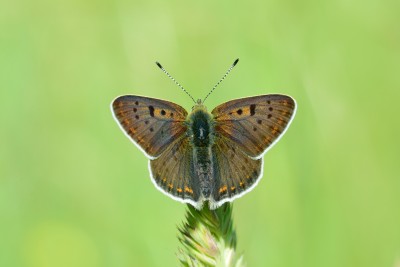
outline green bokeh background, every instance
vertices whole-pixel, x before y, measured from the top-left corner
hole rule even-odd
[[[229,99],[267,93],[282,93],[292,95],[299,102],[297,115],[286,135],[265,157],[264,178],[252,192],[235,202],[234,215],[239,239],[238,250],[243,252],[248,266],[320,267],[400,266],[400,190],[399,159],[400,35],[400,2],[391,0],[307,1],[282,0],[250,1],[205,0],[95,1],[6,0],[0,4],[0,257],[0,266],[14,267],[176,266],[177,226],[184,218],[185,206],[168,198],[155,189],[149,178],[146,158],[122,133],[112,118],[109,107],[111,100],[120,94],[138,94],[170,100],[190,109],[192,101],[154,65],[156,59],[197,98],[204,97],[236,57],[242,59],[232,73],[207,101],[209,109]]]

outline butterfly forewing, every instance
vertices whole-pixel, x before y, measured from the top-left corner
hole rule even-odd
[[[243,152],[237,144],[224,137],[216,138],[216,141],[213,147],[213,163],[215,186],[213,192],[213,199],[215,203],[211,202],[212,206],[218,207],[227,201],[232,201],[233,199],[238,197],[250,189],[255,185],[262,174],[262,159],[252,159]]]
[[[283,95],[265,95],[238,99],[227,102],[216,107],[212,112],[215,122],[215,128],[216,136],[223,136],[231,140],[237,144],[239,148],[249,156],[255,158],[260,158],[266,150],[272,146],[282,135],[290,123],[296,110],[296,103],[291,97]]]
[[[187,113],[181,106],[167,101],[151,98],[129,95],[121,96],[115,99],[112,104],[112,109],[114,116],[121,127],[131,140],[141,148],[149,158],[156,158],[174,141],[181,136],[185,134],[187,127],[184,123]]]

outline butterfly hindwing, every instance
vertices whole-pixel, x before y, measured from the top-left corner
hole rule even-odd
[[[112,110],[113,114],[120,126],[129,138],[150,158],[157,158],[166,148],[169,145],[181,136],[185,134],[187,127],[184,123],[188,112],[180,106],[171,102],[152,98],[129,95],[124,95],[116,98],[112,103]]]
[[[200,188],[196,176],[194,175],[193,154],[193,148],[190,143],[189,138],[185,136],[180,138],[172,144],[166,148],[159,158],[152,160],[150,160],[149,165],[152,179],[159,189],[168,195],[180,201],[190,203],[194,206],[199,207]]]
[[[263,159],[252,159],[243,152],[237,144],[222,136],[216,138],[216,141],[213,147],[213,165],[215,185],[212,196],[213,200],[210,204],[211,207],[217,207],[221,205],[225,202],[230,201],[240,196],[254,187],[262,175],[262,169]]]
[[[276,95],[265,95],[238,99],[227,102],[216,107],[212,112],[214,118],[216,135],[223,136],[231,140],[244,152],[249,156],[253,158],[260,158],[284,133],[291,121],[295,113],[296,105],[295,100],[288,96],[275,94]]]

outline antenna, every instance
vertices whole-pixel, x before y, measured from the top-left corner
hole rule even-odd
[[[223,76],[215,85],[212,89],[207,95],[202,102],[204,103],[205,101],[208,97],[216,88],[226,77],[228,75],[238,62],[239,60],[239,58],[237,58],[226,72]]]
[[[155,62],[160,69],[177,85],[192,99],[195,104],[196,102],[192,96],[188,93],[189,92],[185,90],[182,85],[181,85],[166,71],[159,62]]]

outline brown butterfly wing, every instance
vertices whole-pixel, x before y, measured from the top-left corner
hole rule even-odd
[[[274,94],[272,95],[265,95],[238,99],[227,102],[216,107],[212,112],[215,122],[215,131],[217,136],[222,136],[234,142],[244,153],[253,158],[261,158],[263,154],[279,140],[289,125],[294,116],[296,108],[296,103],[290,96]]]
[[[212,149],[213,151],[213,165],[215,185],[213,191],[212,200],[210,200],[210,206],[212,209],[220,206],[224,203],[239,197],[254,187],[262,175],[263,159],[253,159],[246,155],[241,149],[238,144],[234,143],[224,136],[217,137],[217,139]]]
[[[200,188],[198,180],[194,175],[193,152],[193,148],[188,137],[184,136],[175,141],[174,143],[167,147],[163,153],[156,159],[149,161],[149,167],[153,181],[162,192],[179,201],[189,203],[197,208],[201,208],[201,201],[199,201],[200,193]]]
[[[131,140],[150,158],[156,158],[174,141],[186,133],[187,127],[184,122],[188,113],[180,106],[171,102],[152,98],[129,95],[124,95],[116,98],[112,103],[112,113],[122,129]]]

